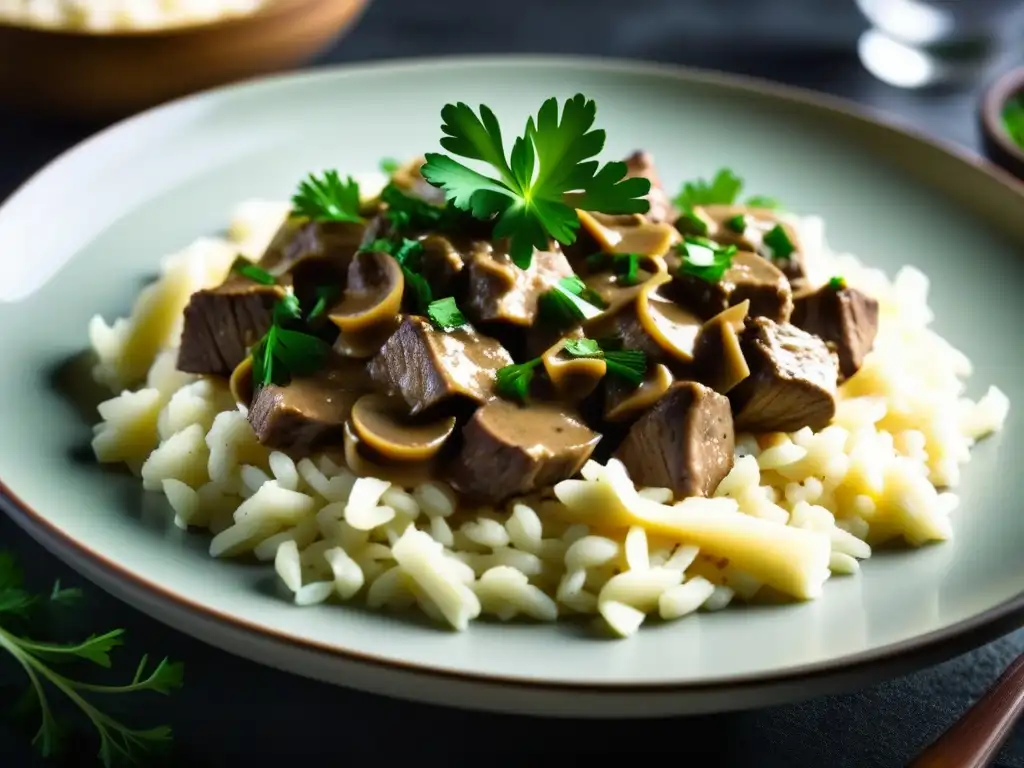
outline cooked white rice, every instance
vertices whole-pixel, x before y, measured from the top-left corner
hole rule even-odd
[[[1005,395],[994,386],[976,403],[962,395],[972,364],[929,327],[928,280],[920,271],[904,267],[893,279],[825,246],[821,219],[810,217],[797,221],[807,241],[811,278],[822,281],[837,273],[880,301],[878,342],[859,373],[840,388],[837,417],[824,431],[737,437],[736,464],[711,499],[691,498],[674,503],[666,489],[634,487],[621,462],[588,463],[579,479],[563,481],[548,496],[520,499],[500,510],[464,508],[451,488],[439,481],[404,489],[374,477],[355,477],[338,454],[299,460],[263,448],[222,382],[179,373],[173,369],[182,311],[192,291],[220,283],[237,251],[256,259],[286,214],[287,205],[251,201],[237,210],[228,240],[202,239],[165,261],[162,278],[141,292],[130,316],[108,325],[96,316],[88,328],[97,359],[95,378],[121,393],[102,404],[93,447],[100,462],[125,462],[148,490],[164,492],[177,526],[211,531],[210,555],[227,558],[252,553],[273,566],[297,605],[355,600],[374,608],[402,610],[416,606],[438,621],[460,630],[479,615],[552,621],[561,615],[598,614],[620,637],[632,635],[650,614],[667,621],[776,593],[800,600],[817,598],[830,575],[856,573],[875,545],[900,537],[914,547],[951,537],[950,514],[958,502],[954,489],[974,441],[1002,427],[1010,405]]]

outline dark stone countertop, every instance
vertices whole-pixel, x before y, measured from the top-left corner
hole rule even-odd
[[[1024,647],[1024,632],[1016,633],[941,666],[854,693],[759,711],[714,716],[609,723],[508,717],[415,705],[334,688],[261,667],[214,649],[153,621],[91,587],[88,592],[83,630],[122,626],[129,630],[129,657],[142,650],[186,661],[188,686],[172,698],[144,701],[147,720],[172,723],[176,733],[175,766],[260,765],[319,757],[359,765],[366,759],[385,764],[409,754],[444,757],[454,766],[486,761],[511,766],[547,752],[576,756],[614,752],[671,753],[675,759],[696,758],[703,767],[860,768],[900,766],[960,714]],[[573,53],[636,58],[718,69],[768,78],[845,97],[976,151],[979,147],[974,115],[978,92],[926,94],[899,91],[874,80],[858,63],[854,43],[864,24],[852,0],[631,0],[628,14],[617,0],[520,0],[515,3],[457,0],[429,4],[406,0],[376,0],[352,35],[321,58],[321,63],[457,53]],[[88,127],[49,124],[6,113],[0,120],[0,199],[37,168],[92,132]],[[82,581],[0,516],[0,543],[20,555],[36,584]],[[28,739],[9,728],[0,728],[0,766],[42,765],[26,747]],[[1000,765],[1024,768],[1024,731],[1018,728],[1001,757]],[[87,765],[91,743],[76,743],[63,765]],[[0,683],[20,684],[15,669],[0,664]],[[0,687],[0,704],[18,688]]]

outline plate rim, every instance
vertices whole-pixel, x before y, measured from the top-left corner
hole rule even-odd
[[[300,637],[204,605],[125,568],[65,533],[20,498],[8,482],[0,477],[0,507],[25,532],[61,560],[60,548],[69,548],[93,565],[101,587],[120,580],[158,600],[212,621],[231,631],[357,663],[441,679],[546,691],[630,694],[719,692],[730,689],[756,690],[838,677],[848,678],[868,669],[876,676],[886,669],[911,669],[936,663],[988,642],[1024,624],[1024,592],[952,625],[864,651],[768,671],[719,676],[697,682],[661,681],[642,683],[593,682],[589,683],[549,680],[439,668],[430,664],[385,658]],[[959,144],[929,135],[885,113],[844,98],[750,76],[651,61],[590,56],[498,54],[406,57],[321,67],[251,79],[185,96],[111,124],[59,154],[16,188],[0,206],[0,215],[69,159],[90,152],[93,146],[137,124],[160,120],[162,115],[240,90],[255,91],[321,79],[434,68],[490,67],[583,68],[593,71],[657,77],[724,88],[836,114],[842,118],[907,138],[960,162],[996,182],[1024,205],[1024,186],[1011,175]],[[125,603],[164,622],[160,616],[141,607],[142,599],[120,598]],[[51,547],[42,542],[44,536],[56,543]],[[187,627],[176,625],[177,630],[192,634]]]

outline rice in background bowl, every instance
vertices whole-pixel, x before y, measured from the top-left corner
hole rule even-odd
[[[268,0],[0,0],[0,21],[15,25],[72,31],[105,32],[125,32],[171,28],[195,25],[252,14],[267,4]]]

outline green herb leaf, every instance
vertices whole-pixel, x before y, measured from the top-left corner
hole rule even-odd
[[[564,344],[563,348],[566,353],[574,357],[596,358],[605,360],[608,373],[620,377],[637,387],[642,382],[647,370],[647,357],[643,351],[637,350],[608,349],[601,346],[600,342],[590,339],[570,339]]]
[[[457,156],[486,163],[496,172],[496,178],[483,175],[448,156],[429,152],[420,173],[428,182],[443,189],[450,203],[480,219],[496,218],[494,236],[510,239],[510,255],[514,263],[524,269],[531,263],[533,250],[548,248],[550,238],[566,245],[574,243],[579,224],[576,208],[611,214],[644,213],[650,208],[644,196],[650,191],[650,180],[626,177],[626,164],[617,161],[600,167],[594,157],[602,151],[606,137],[603,130],[592,130],[596,114],[596,103],[579,94],[565,102],[560,116],[557,98],[545,100],[535,119],[529,118],[523,135],[515,139],[510,156],[506,159],[500,128],[495,114],[483,104],[478,117],[466,103],[448,104],[442,110],[442,146]]]
[[[738,234],[742,234],[746,229],[746,217],[742,214],[738,214],[725,221],[725,226],[732,231]]]
[[[847,287],[847,283],[844,277],[840,276],[833,276],[828,282],[828,287],[834,291],[841,291]]]
[[[719,283],[726,272],[731,266],[733,257],[737,251],[737,247],[733,245],[723,247],[705,238],[695,237],[686,237],[677,249],[682,257],[682,263],[679,270],[681,274],[695,277],[709,283]]]
[[[53,585],[49,599],[51,603],[66,604],[70,604],[79,600],[83,595],[82,590],[77,588],[63,589],[58,579]]]
[[[538,312],[543,322],[555,328],[563,329],[599,315],[604,303],[597,294],[592,291],[576,276],[563,278],[550,290],[541,295],[538,301]],[[588,300],[585,296],[595,299],[600,305]]]
[[[231,267],[231,271],[263,285],[273,285],[277,282],[274,276],[256,264],[243,257],[240,256],[236,258]]]
[[[331,346],[317,336],[285,327],[301,320],[302,315],[298,300],[293,294],[287,294],[275,304],[272,325],[263,338],[252,349],[254,387],[258,389],[273,383],[279,386],[285,386],[293,376],[307,376],[318,370],[325,364]]]
[[[706,236],[709,230],[708,225],[690,206],[682,206],[680,209],[680,216],[676,224],[680,231],[688,231],[701,236]],[[678,200],[676,204],[678,207]]]
[[[591,269],[600,269],[610,261],[612,270],[617,275],[619,284],[626,286],[635,285],[638,281],[639,266],[642,256],[635,253],[616,253],[612,254],[596,253],[586,258],[586,262]],[[591,291],[591,294],[600,298],[595,292]]]
[[[534,377],[535,369],[542,361],[540,357],[523,363],[506,366],[498,370],[496,376],[496,388],[499,394],[504,397],[524,402],[528,399],[530,386]]]
[[[38,713],[39,727],[32,742],[45,758],[57,754],[63,732],[54,715],[47,692],[49,687],[67,697],[93,726],[99,739],[99,760],[107,768],[123,761],[149,763],[145,755],[169,744],[172,730],[165,726],[144,730],[130,728],[99,709],[89,699],[88,694],[123,694],[149,690],[167,694],[182,686],[183,666],[164,659],[149,676],[144,674],[145,656],[134,678],[129,684],[120,686],[101,685],[77,681],[56,671],[52,663],[84,659],[104,667],[111,667],[110,651],[121,644],[122,629],[92,636],[81,643],[55,644],[33,641],[14,634],[10,629],[0,626],[0,652],[6,652],[26,675],[30,688],[19,709],[24,716],[34,710]],[[0,555],[0,591],[22,590],[19,574],[10,555]],[[64,599],[79,592],[74,589],[61,589],[58,583],[51,592],[51,600]]]
[[[1001,116],[1004,128],[1011,139],[1024,150],[1024,93],[1019,93],[1008,99],[1005,104]]]
[[[466,318],[458,307],[453,297],[448,297],[431,302],[427,309],[427,315],[437,328],[446,332],[454,330],[467,324]]]
[[[336,170],[327,170],[320,179],[312,174],[305,180],[300,183],[298,191],[292,198],[293,214],[305,217],[315,221],[326,221],[356,223],[363,223],[364,219],[360,214],[360,194],[357,182],[350,176],[343,182]]]
[[[413,302],[420,314],[426,314],[429,306],[433,300],[433,293],[428,281],[420,272],[422,268],[422,255],[425,249],[420,241],[405,238],[377,239],[363,250],[382,252],[392,255],[401,266],[405,280],[406,289],[413,298]]]
[[[315,290],[316,301],[307,316],[307,322],[313,321],[324,315],[329,307],[333,305],[339,297],[341,292],[339,287],[335,285],[328,285],[324,286],[318,286]]]
[[[769,251],[769,258],[773,260],[784,260],[789,259],[795,250],[795,246],[782,226],[778,224],[764,236],[763,243]]]
[[[400,169],[401,163],[394,158],[386,157],[379,160],[379,168],[381,172],[390,176]]]
[[[745,205],[752,208],[775,209],[779,209],[781,205],[778,200],[767,196],[751,196],[746,200]]]
[[[723,204],[727,205],[734,203],[743,187],[743,180],[736,176],[729,168],[721,168],[710,183],[701,178],[684,183],[683,188],[674,200],[674,205],[681,210],[689,210],[698,205]]]

